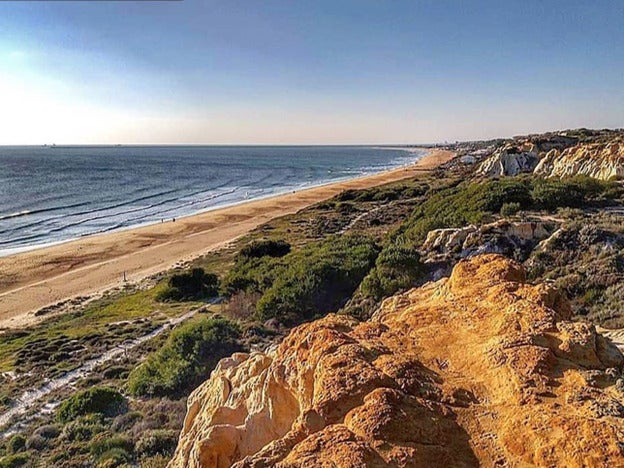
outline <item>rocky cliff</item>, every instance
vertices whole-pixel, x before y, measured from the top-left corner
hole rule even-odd
[[[534,173],[540,175],[548,177],[561,177],[581,174],[600,179],[606,180],[614,176],[619,177],[624,176],[624,142],[617,140],[606,143],[582,144],[562,150],[554,149],[550,151],[542,158],[534,169]]]
[[[523,268],[499,255],[481,255],[458,263],[450,277],[387,299],[369,322],[360,323],[347,317],[334,315],[296,328],[277,348],[267,353],[237,354],[220,362],[209,380],[191,395],[180,441],[170,467],[305,467],[558,466],[624,466],[624,381],[621,376],[624,356],[590,324],[571,322],[568,301],[548,285],[528,285]]]
[[[481,163],[477,169],[477,174],[490,177],[509,176],[514,176],[521,173],[533,171],[539,161],[538,152],[536,145],[527,142],[520,145],[508,144],[499,149]]]

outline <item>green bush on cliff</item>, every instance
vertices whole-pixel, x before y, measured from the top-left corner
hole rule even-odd
[[[297,322],[340,309],[349,298],[373,266],[380,249],[371,237],[361,236],[344,236],[333,236],[324,241],[308,245],[297,252],[284,257],[284,266],[276,275],[273,283],[264,292],[257,304],[257,315],[262,320],[276,318],[289,322]]]
[[[136,445],[136,451],[139,456],[154,456],[159,455],[168,456],[172,456],[178,441],[178,431],[170,430],[157,429],[148,431],[142,434]]]
[[[283,268],[286,261],[283,257],[264,256],[260,257],[238,255],[234,266],[228,273],[223,280],[222,285],[222,293],[226,296],[231,296],[241,291],[252,292],[262,292],[271,286],[276,277]],[[293,254],[285,255],[286,259]]]
[[[291,249],[290,244],[282,240],[260,240],[258,241],[254,241],[242,248],[238,254],[239,258],[247,259],[252,258],[260,258],[265,256],[274,257],[281,257],[289,253]]]
[[[115,416],[125,411],[127,407],[126,399],[115,389],[108,387],[94,387],[74,394],[63,402],[60,406],[57,412],[57,418],[62,422],[66,423],[73,420],[78,417],[85,415],[94,413],[106,416]]]
[[[362,283],[361,288],[361,293],[365,296],[371,297],[377,301],[394,294],[398,291],[414,286],[415,282],[422,277],[425,272],[425,268],[420,260],[420,256],[416,249],[405,244],[402,239],[398,239],[384,248],[376,260],[375,267],[366,277]]]
[[[240,331],[237,325],[225,319],[203,317],[199,319],[183,325],[173,331],[163,347],[155,353],[150,355],[145,362],[131,372],[128,379],[128,388],[131,394],[138,396],[178,396],[194,388],[202,382],[220,359],[240,350],[240,346],[237,341],[240,335]]]
[[[189,272],[174,274],[168,281],[167,287],[158,294],[157,299],[162,302],[169,301],[181,301],[198,300],[218,296],[219,280],[215,274],[207,273],[201,268],[194,268]]]

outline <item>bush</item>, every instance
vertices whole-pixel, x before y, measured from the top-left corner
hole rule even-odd
[[[512,203],[504,203],[501,208],[500,211],[501,216],[506,217],[512,216],[516,214],[520,211],[521,207],[519,203],[515,202],[510,202]]]
[[[141,468],[166,468],[168,464],[170,457],[161,456],[161,455],[150,457],[146,457],[141,459],[141,465],[140,463]]]
[[[274,281],[257,303],[257,312],[259,319],[266,320],[274,317],[284,321],[297,322],[340,309],[349,298],[372,267],[380,249],[372,239],[364,236],[333,236],[324,241],[308,245],[299,251],[284,257],[285,265],[277,274]]]
[[[416,249],[408,246],[403,243],[402,239],[398,239],[384,248],[378,257],[376,261],[375,267],[363,281],[361,286],[361,290],[364,295],[371,297],[377,301],[394,294],[398,291],[411,287],[422,277],[425,272],[425,268],[420,260],[420,256]]]
[[[113,468],[118,467],[122,465],[128,464],[132,459],[132,455],[122,448],[116,447],[105,452],[98,457],[97,462],[98,460],[97,467],[100,468]]]
[[[95,387],[90,389],[84,390],[73,395],[61,404],[57,413],[57,418],[62,422],[68,422],[80,416],[95,413],[101,414],[105,416],[115,416],[123,412],[127,409],[127,403],[125,398],[117,390],[107,387]]]
[[[164,430],[153,430],[145,432],[138,441],[136,445],[136,451],[139,456],[157,456],[155,455],[171,456],[175,450],[178,440],[178,431],[172,430]]]
[[[128,389],[134,396],[173,396],[182,395],[203,381],[219,360],[239,350],[240,346],[237,341],[240,335],[240,331],[237,325],[225,319],[201,317],[202,318],[180,326],[172,332],[164,346],[157,352],[149,356],[145,362],[131,372],[128,379]]]
[[[290,244],[282,240],[262,240],[260,241],[254,241],[241,249],[238,255],[239,257],[244,259],[255,258],[260,258],[264,256],[277,257],[281,257],[289,253],[291,248]]]
[[[24,435],[20,434],[15,434],[8,440],[7,445],[7,449],[9,453],[14,454],[23,451],[25,447],[26,443],[26,439]]]
[[[29,454],[25,453],[19,453],[0,458],[0,468],[15,468],[20,467],[25,465],[29,462],[30,458]]]
[[[183,301],[198,300],[218,296],[219,280],[215,274],[207,273],[201,268],[193,268],[190,272],[175,274],[168,280],[167,287],[157,295],[156,299],[161,302],[168,301]]]
[[[612,184],[607,182],[603,182],[596,179],[585,176],[577,176],[572,178],[562,179],[538,179],[533,182],[533,187],[531,194],[534,203],[537,208],[551,210],[561,207],[579,208],[584,206],[599,195],[604,193]]]
[[[118,416],[113,420],[111,427],[111,431],[118,432],[126,430],[133,426],[135,423],[143,418],[143,413],[136,411],[132,411]]]
[[[106,429],[102,423],[102,416],[98,414],[91,414],[70,422],[65,425],[61,434],[62,439],[72,441],[89,441],[94,435],[102,432]]]
[[[134,446],[132,442],[127,436],[120,435],[104,438],[92,441],[89,447],[90,452],[96,459],[110,450],[116,448],[120,448],[127,452],[131,453],[134,449]]]

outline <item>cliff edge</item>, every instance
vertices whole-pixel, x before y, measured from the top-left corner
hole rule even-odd
[[[369,322],[361,323],[347,317],[333,315],[296,328],[277,348],[267,353],[238,354],[221,361],[208,380],[191,395],[183,431],[171,467],[305,467],[552,466],[624,466],[624,381],[621,375],[624,356],[590,324],[571,322],[567,300],[549,285],[527,285],[523,267],[499,255],[481,255],[458,263],[450,277],[387,299]]]

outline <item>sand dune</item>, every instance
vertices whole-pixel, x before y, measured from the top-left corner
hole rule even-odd
[[[172,267],[181,260],[189,260],[224,245],[273,218],[295,212],[310,205],[331,197],[346,189],[364,188],[402,179],[430,170],[450,159],[454,153],[442,150],[433,150],[415,165],[374,175],[241,204],[179,219],[175,222],[168,222],[119,232],[93,236],[57,245],[0,258],[0,327],[17,327],[27,325],[37,319],[33,313],[40,308],[77,296],[92,295],[122,284],[124,272],[129,281],[138,281],[145,277]]]

